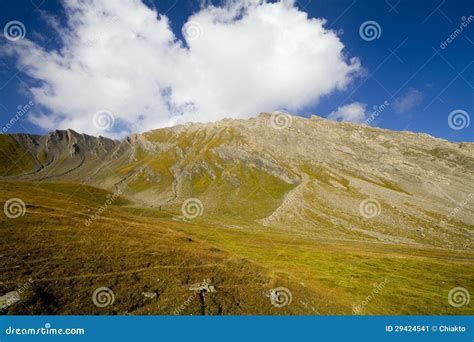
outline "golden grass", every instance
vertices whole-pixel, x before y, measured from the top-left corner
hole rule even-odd
[[[12,291],[31,278],[34,284],[22,295],[22,300],[8,309],[9,314],[201,314],[199,298],[189,288],[191,284],[207,279],[216,287],[216,292],[205,296],[205,314],[351,314],[354,306],[361,308],[360,314],[474,314],[473,302],[461,308],[454,308],[448,304],[448,293],[451,288],[461,286],[472,292],[474,285],[473,252],[460,254],[451,250],[420,248],[370,242],[316,239],[263,227],[256,224],[232,228],[208,222],[205,214],[199,221],[187,222],[173,220],[171,213],[137,207],[123,198],[114,199],[89,226],[84,223],[112,198],[106,191],[87,186],[64,183],[21,183],[1,182],[0,204],[15,196],[26,203],[26,215],[13,219],[1,216],[0,294]],[[291,290],[293,299],[290,305],[280,308],[273,306],[267,296],[270,289],[282,286]],[[115,303],[104,308],[95,307],[91,296],[98,287],[108,287],[114,291]],[[157,298],[145,298],[144,292],[156,292]]]

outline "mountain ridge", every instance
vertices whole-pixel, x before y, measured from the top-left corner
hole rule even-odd
[[[63,181],[87,184],[111,191],[120,190],[123,195],[138,204],[161,209],[180,217],[182,203],[189,198],[197,198],[203,203],[204,213],[199,219],[221,222],[231,225],[257,224],[274,229],[287,230],[308,236],[357,239],[448,248],[472,248],[464,242],[471,240],[474,224],[473,211],[469,202],[451,216],[452,211],[474,192],[474,144],[449,142],[424,133],[396,132],[358,124],[336,122],[315,116],[304,118],[278,113],[263,113],[252,119],[226,119],[212,123],[195,123],[163,128],[129,136],[122,141],[80,134],[71,130],[55,131],[43,136],[22,134],[2,135],[2,153],[24,166],[9,171],[3,164],[2,179],[32,181]],[[371,199],[368,209],[375,209],[376,216],[365,218],[363,203]]]

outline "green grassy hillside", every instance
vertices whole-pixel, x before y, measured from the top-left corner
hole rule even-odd
[[[3,162],[0,162],[0,177],[11,176],[33,171],[35,167],[34,163],[29,155],[12,136],[8,135],[0,134],[0,158]]]
[[[190,224],[173,221],[169,215],[153,210],[144,210],[131,206],[128,201],[102,190],[90,187],[63,183],[15,183],[1,182],[0,203],[4,203],[11,198],[19,198],[25,203],[26,211],[23,216],[11,219],[2,214],[0,221],[2,238],[0,242],[0,294],[17,290],[20,284],[31,284],[21,296],[21,301],[8,308],[4,313],[17,314],[199,314],[203,312],[199,296],[190,290],[191,286],[206,279],[215,287],[215,292],[207,294],[204,301],[204,313],[212,315],[223,314],[298,314],[309,313],[300,302],[281,308],[274,307],[266,294],[273,288],[280,286],[290,287],[300,298],[313,298],[304,287],[284,277],[273,277],[267,269],[236,254],[227,252],[204,240],[183,232]],[[95,306],[92,300],[93,292],[99,287],[107,287],[113,291],[115,299],[113,304],[103,308]],[[84,222],[99,211],[103,212],[88,225]],[[154,298],[145,297],[146,293],[153,293]],[[112,200],[111,205],[104,205]]]
[[[0,217],[0,230],[3,237],[0,241],[0,295],[17,290],[20,284],[29,284],[21,294],[21,300],[2,312],[10,314],[243,314],[351,314],[355,312],[361,314],[474,314],[474,303],[457,308],[449,304],[448,293],[454,287],[474,289],[474,253],[432,248],[411,247],[385,243],[309,238],[296,232],[264,228],[260,225],[249,223],[234,227],[212,219],[204,220],[182,221],[176,212],[140,207],[120,196],[90,186],[61,183],[0,182],[0,201],[2,205],[12,198],[20,198],[25,204],[25,214],[17,218]],[[106,287],[113,291],[115,301],[106,307],[97,307],[92,300],[95,289]],[[283,286],[291,292],[291,304],[280,307],[272,305],[270,290]],[[189,288],[205,279],[216,289],[202,298]],[[212,184],[206,185],[197,177],[194,189],[208,189]],[[255,184],[265,181],[256,174],[248,174]]]

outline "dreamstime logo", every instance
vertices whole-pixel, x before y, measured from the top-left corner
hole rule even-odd
[[[5,38],[11,41],[17,41],[24,38],[26,34],[26,30],[25,26],[22,22],[15,20],[7,23],[4,27],[4,34]]]
[[[202,216],[204,209],[203,203],[198,199],[196,198],[189,198],[184,201],[181,208],[183,216],[188,219],[193,219],[199,216]]]
[[[116,191],[111,194],[107,194],[106,198],[107,198],[103,205],[100,206],[93,215],[86,219],[84,223],[87,226],[89,226],[96,220],[105,212],[106,212],[111,204],[121,195],[122,195],[122,191],[118,188]]]
[[[189,288],[190,291],[193,291],[193,294],[188,297],[185,301],[184,303],[174,310],[174,314],[176,315],[180,315],[183,310],[184,310],[191,304],[195,297],[201,297],[204,301],[204,297],[207,293],[211,293],[216,292],[215,286],[211,285],[211,281],[208,279],[204,279],[201,283],[192,284]]]
[[[93,117],[93,122],[96,127],[101,130],[109,130],[113,127],[114,123],[114,118],[113,114],[109,111],[105,110],[101,110],[101,111],[96,112]]]
[[[386,100],[380,105],[375,105],[373,106],[373,110],[368,117],[365,122],[368,126],[369,125],[391,104]]]
[[[469,17],[463,16],[461,18],[461,22],[458,28],[455,29],[446,40],[440,43],[440,48],[443,50],[457,38],[468,26],[473,20],[474,22],[474,16],[470,15]]]
[[[366,218],[371,219],[369,218],[374,218],[379,215],[380,215],[381,211],[381,205],[379,201],[375,199],[369,198],[364,200],[360,203],[359,210],[360,215]]]
[[[194,293],[189,296],[188,297],[184,302],[184,303],[174,310],[174,314],[176,315],[180,315],[182,311],[186,309],[187,307],[191,305],[192,301],[198,296],[199,296],[199,293],[195,291]]]
[[[446,218],[441,220],[440,222],[443,226],[447,224],[447,221],[453,219],[457,214],[463,210],[466,206],[474,197],[474,193],[469,193],[463,200],[462,202],[458,203],[458,205],[450,211],[450,212],[446,217]]]
[[[195,21],[189,21],[183,26],[182,30],[183,36],[187,39],[185,40],[190,41],[198,39],[202,36],[204,32],[203,28],[201,24]]]
[[[276,129],[283,129],[291,127],[292,121],[292,116],[286,111],[282,110],[279,110],[275,111],[271,114],[270,123],[271,126]]]
[[[354,315],[358,315],[362,314],[365,308],[371,301],[375,299],[376,295],[378,295],[388,283],[390,278],[386,277],[385,277],[383,281],[379,283],[374,283],[373,288],[369,295],[367,295],[361,303],[352,306],[352,312]]]
[[[468,305],[470,301],[470,295],[467,289],[466,289],[462,287],[455,287],[450,290],[448,296],[448,301],[451,306],[458,308]]]
[[[33,282],[34,281],[30,278],[28,281],[23,284],[19,284],[17,289],[8,293],[5,295],[0,297],[0,311],[8,308],[21,300],[21,295],[25,292],[32,286]]]
[[[14,117],[11,118],[9,122],[7,122],[4,127],[3,125],[2,131],[3,133],[7,133],[14,124],[21,118],[34,106],[34,102],[30,100],[29,102],[24,105],[18,105],[17,107],[17,111]]]
[[[456,130],[460,130],[468,127],[470,123],[470,118],[469,114],[465,111],[460,109],[456,109],[449,114],[448,119],[448,123],[451,129]]]
[[[113,292],[110,288],[104,287],[100,287],[95,290],[92,296],[92,300],[95,306],[102,308],[113,304],[115,300],[115,297]]]
[[[305,196],[305,192],[309,191],[313,191],[310,187],[309,180],[309,176],[303,173],[303,182],[299,186],[288,193],[281,204],[271,215],[257,221],[261,224],[265,226],[270,226],[277,220],[286,212],[295,206],[299,206],[301,203],[301,198]],[[308,219],[306,215],[303,212],[301,218],[304,220]]]
[[[18,198],[12,198],[8,200],[7,200],[4,205],[4,211],[5,215],[9,218],[17,218],[25,215],[26,209],[25,203],[20,199]]]
[[[292,300],[292,294],[290,290],[284,287],[280,287],[270,290],[270,295],[269,295],[272,305],[276,307],[283,307],[291,304]]]
[[[382,33],[382,30],[379,24],[375,21],[364,21],[366,22],[362,23],[359,29],[359,34],[362,39],[366,41],[372,41],[376,39],[379,39]]]
[[[372,110],[364,122],[366,125],[370,126],[381,113],[387,109],[390,104],[386,99],[382,104],[378,105],[373,105]],[[361,132],[357,130],[356,130],[351,134],[351,138],[356,139],[360,138],[361,136]]]

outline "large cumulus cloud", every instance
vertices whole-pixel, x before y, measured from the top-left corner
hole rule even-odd
[[[296,112],[306,106],[316,104],[322,96],[345,88],[360,68],[359,60],[346,58],[343,52],[344,46],[335,32],[325,28],[323,19],[310,18],[291,1],[271,3],[256,0],[230,1],[219,7],[206,5],[191,16],[183,27],[185,41],[181,41],[172,31],[167,17],[148,7],[139,0],[109,1],[64,0],[67,26],[54,24],[62,43],[61,49],[50,51],[27,39],[6,44],[3,50],[17,58],[18,67],[40,84],[31,88],[34,100],[44,108],[44,113],[34,113],[29,119],[44,128],[72,128],[85,133],[115,136],[191,121],[212,121],[226,117],[243,118],[253,116],[259,112],[283,109]],[[113,114],[116,124],[105,133],[94,123],[94,113],[104,109]]]

